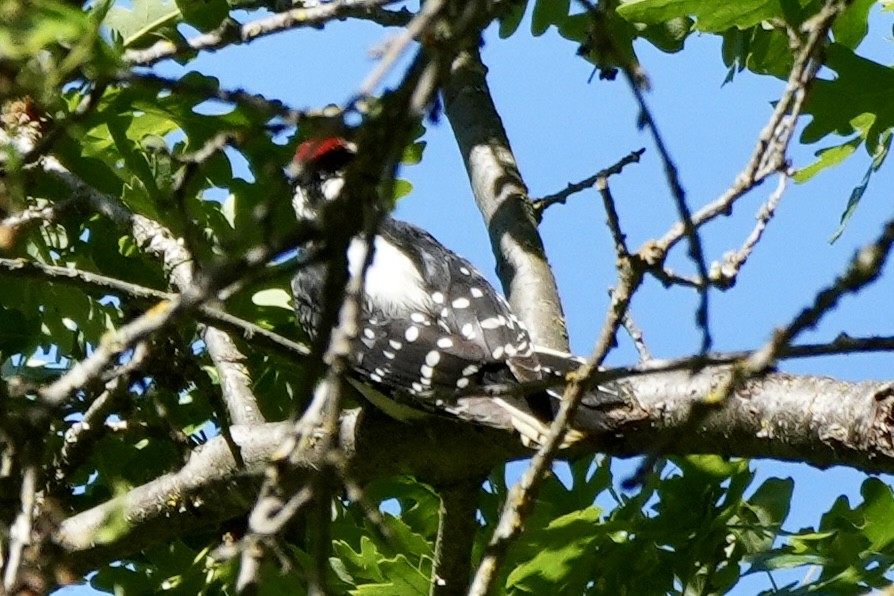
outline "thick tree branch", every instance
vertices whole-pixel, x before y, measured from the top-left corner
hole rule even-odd
[[[284,422],[247,426],[233,426],[232,434],[246,463],[242,469],[238,467],[223,439],[219,436],[197,450],[185,467],[134,489],[124,496],[69,518],[61,525],[57,538],[62,547],[72,554],[72,564],[84,571],[194,529],[212,527],[224,520],[247,513],[253,503],[264,472],[271,458],[292,430],[292,423]],[[404,425],[371,408],[364,411],[352,410],[342,413],[337,440],[347,466],[346,474],[362,485],[373,479],[401,473],[412,474],[426,482],[446,485],[485,475],[497,463],[521,456],[525,451],[510,433],[433,418],[425,422]],[[294,464],[297,476],[310,478],[329,455],[323,445],[310,441]],[[116,536],[102,530],[120,520],[126,521],[129,527]]]
[[[476,48],[462,51],[454,62],[450,79],[443,89],[444,106],[465,163],[477,204],[486,222],[497,264],[497,272],[514,311],[527,323],[536,342],[545,347],[568,350],[568,335],[554,277],[546,258],[542,241],[538,232],[533,208],[487,84],[485,67]]]
[[[577,424],[605,429],[563,456],[595,451],[621,456],[642,455],[660,448],[664,454],[712,453],[738,457],[765,457],[802,462],[821,467],[845,465],[871,472],[894,472],[894,384],[881,382],[846,383],[827,378],[776,374],[748,382],[723,403],[711,406],[693,433],[689,431],[689,419],[728,373],[727,367],[714,367],[693,375],[687,371],[665,372],[627,379],[623,385],[637,398],[630,405],[601,413],[584,407],[577,412]],[[225,520],[248,512],[266,464],[290,428],[287,423],[233,428],[233,435],[247,464],[240,470],[222,438],[216,438],[197,451],[184,468],[135,489],[120,498],[75,515],[62,523],[57,538],[76,568],[87,569],[120,558],[193,529],[213,527]],[[370,408],[361,414],[354,410],[342,414],[338,442],[352,477],[359,483],[403,472],[435,485],[447,485],[478,477],[499,463],[527,455],[513,434],[434,418],[410,425],[392,420]],[[312,473],[325,453],[312,445],[296,463],[297,474]],[[127,528],[114,535],[107,528],[117,527],[111,520],[126,520]]]
[[[477,515],[479,491],[484,479],[483,477],[474,477],[459,483],[437,487],[440,498],[439,522],[430,592],[430,596],[449,596],[466,594],[471,570],[471,555],[475,537],[478,527]]]

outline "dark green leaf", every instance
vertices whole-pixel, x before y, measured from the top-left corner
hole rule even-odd
[[[570,0],[535,0],[535,4],[532,15],[532,19],[531,30],[533,35],[539,36],[546,32],[551,25],[559,25],[565,20],[569,13],[570,5]]]
[[[833,79],[819,79],[814,81],[804,111],[813,117],[804,130],[800,139],[805,143],[813,143],[830,134],[850,136],[859,131],[865,137],[867,149],[873,155],[878,149],[882,133],[894,127],[894,102],[888,101],[894,94],[894,70],[858,56],[841,44],[832,44],[827,51],[826,65],[838,75]]]
[[[679,17],[660,23],[646,26],[638,31],[639,36],[647,40],[661,50],[668,53],[672,53],[677,52],[683,49],[685,40],[693,30],[694,20],[688,17]]]
[[[504,39],[510,37],[518,28],[524,16],[528,4],[528,0],[515,0],[509,4],[504,13],[500,16],[499,23],[499,36]]]
[[[839,226],[828,242],[833,243],[839,238],[847,224],[855,212],[868,186],[873,173],[879,169],[887,156],[891,141],[891,132],[889,129],[883,136],[883,140],[878,153],[874,158],[867,169],[862,180],[851,192],[845,209],[840,218]]]
[[[791,505],[791,500],[794,488],[794,481],[790,478],[769,478],[758,488],[748,501],[748,508],[755,513],[760,523],[769,526],[780,527],[788,515]]]
[[[216,29],[229,16],[229,6],[226,0],[175,0],[176,4],[183,16],[184,21],[203,32],[207,32]]]
[[[0,305],[0,359],[5,360],[15,354],[30,353],[36,344],[41,322],[37,312],[33,312],[30,316],[19,310]]]

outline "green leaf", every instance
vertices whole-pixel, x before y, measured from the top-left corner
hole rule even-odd
[[[32,316],[28,316],[20,310],[0,305],[0,357],[5,359],[15,354],[30,352],[36,341],[36,337],[40,330],[40,319],[39,314],[35,312]]]
[[[414,565],[406,555],[400,554],[390,558],[384,558],[369,537],[363,535],[360,540],[360,550],[356,551],[344,541],[333,542],[333,554],[341,561],[340,574],[342,578],[368,579],[373,581],[365,583],[358,583],[356,589],[350,591],[350,594],[369,596],[389,596],[394,594],[423,595],[428,593],[429,586],[428,565]]]
[[[523,18],[527,8],[528,0],[517,0],[511,3],[499,18],[499,36],[503,39],[507,38],[516,32]]]
[[[585,13],[568,16],[559,25],[559,32],[564,37],[580,43],[578,54],[584,57],[600,70],[600,78],[612,80],[618,69],[638,70],[639,66],[633,44],[638,35],[636,27],[622,18],[614,11],[598,11],[594,13]]]
[[[722,51],[724,63],[731,67],[725,82],[731,82],[736,72],[747,68],[758,74],[774,76],[781,79],[786,79],[791,68],[793,59],[788,37],[785,31],[779,28],[765,28],[761,24],[746,30],[732,28],[723,33],[723,47]]]
[[[202,32],[208,32],[217,28],[229,16],[229,6],[226,0],[175,0],[176,4],[183,16],[184,21]]]
[[[759,487],[748,501],[747,507],[755,513],[760,523],[766,526],[780,527],[788,515],[791,505],[791,500],[794,488],[794,481],[790,478],[769,478]]]
[[[405,556],[399,555],[393,559],[383,561],[382,566],[390,581],[373,584],[362,584],[349,593],[355,596],[393,596],[398,595],[405,596],[427,596],[429,592],[429,577],[411,564]]]
[[[568,17],[558,26],[559,34],[566,39],[582,44],[584,43],[588,36],[593,19],[589,14],[576,14]]]
[[[829,242],[833,243],[840,237],[849,221],[853,215],[868,187],[872,174],[879,169],[887,156],[891,141],[891,130],[885,132],[881,147],[867,169],[862,180],[851,192],[845,209],[840,218],[839,226],[830,238]]]
[[[404,165],[415,165],[421,162],[425,147],[426,147],[427,143],[426,141],[418,141],[410,144],[404,149],[401,159],[401,163]]]
[[[747,460],[729,460],[721,456],[715,455],[693,455],[680,458],[675,458],[674,461],[686,474],[698,473],[713,478],[725,478],[748,470],[748,464]]]
[[[402,178],[394,179],[393,188],[393,197],[395,201],[396,201],[408,195],[412,192],[413,186],[410,182]]]
[[[609,458],[585,458],[569,463],[573,483],[570,491],[577,499],[577,507],[583,507],[594,502],[598,495],[611,487],[612,477]]]
[[[795,554],[786,552],[773,551],[766,553],[761,553],[748,559],[751,565],[746,574],[771,571],[781,569],[786,569],[808,565],[821,565],[826,562],[826,558],[814,553]]]
[[[861,493],[864,498],[864,502],[861,507],[865,520],[863,528],[864,535],[871,540],[870,550],[890,549],[894,543],[894,495],[891,488],[877,478],[870,477],[862,484]]]
[[[375,545],[369,537],[363,535],[360,540],[360,551],[354,550],[345,540],[334,541],[332,545],[333,552],[347,567],[354,576],[358,576],[382,583],[385,579],[379,567],[380,555]]]
[[[785,519],[789,513],[794,484],[791,479],[770,478],[763,483],[747,501],[741,503],[741,509],[738,515],[739,521],[734,518],[730,520],[736,540],[736,545],[741,548],[742,553],[747,555],[764,552],[771,549]]]
[[[532,16],[531,32],[535,36],[541,36],[552,25],[558,25],[562,23],[569,14],[570,4],[570,0],[536,0]]]
[[[808,180],[824,169],[837,165],[842,162],[853,153],[861,145],[863,141],[862,137],[856,137],[839,145],[825,148],[818,151],[815,154],[818,158],[816,162],[806,167],[799,170],[794,174],[793,179],[798,183],[802,183]]]
[[[175,23],[181,14],[177,4],[169,0],[133,0],[131,9],[116,5],[108,13],[103,23],[119,35],[125,48],[133,46],[144,41],[154,32],[161,28]]]
[[[695,28],[703,32],[721,32],[734,27],[741,29],[747,29],[771,18],[781,18],[785,16],[778,0],[741,0],[737,2],[729,2],[725,0],[633,0],[618,6],[617,13],[628,21],[649,24],[657,24],[680,18],[691,16],[696,19]]]
[[[685,40],[693,30],[694,20],[688,17],[678,17],[665,22],[646,26],[642,29],[638,31],[639,36],[645,39],[664,52],[669,53],[677,52],[683,49]]]
[[[832,27],[835,42],[854,50],[866,36],[868,32],[868,17],[871,7],[875,4],[875,0],[854,0],[847,7],[844,12],[834,20]]]
[[[537,554],[530,560],[518,566],[509,574],[507,588],[533,594],[545,594],[559,590],[563,593],[582,593],[583,589],[590,580],[590,567],[584,561],[596,556],[593,546],[604,530],[600,523],[601,510],[595,507],[590,507],[556,518],[545,528],[534,533],[528,538],[540,547]]]
[[[91,35],[95,27],[90,21],[86,12],[76,9],[61,2],[36,2],[27,5],[15,3],[4,7],[5,15],[0,24],[0,54],[6,61],[32,57],[45,49],[60,44],[74,43]]]
[[[801,138],[802,143],[813,143],[831,134],[849,136],[860,131],[866,139],[867,150],[874,155],[877,151],[882,133],[894,127],[894,102],[889,101],[894,94],[894,70],[858,56],[845,46],[836,43],[830,45],[827,51],[826,66],[837,73],[835,79],[818,79],[814,81],[804,109],[812,118],[804,129]]]

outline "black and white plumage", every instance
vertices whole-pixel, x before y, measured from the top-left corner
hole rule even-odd
[[[407,223],[385,216],[375,236],[373,261],[366,272],[358,334],[352,345],[350,382],[376,405],[394,417],[406,419],[439,412],[491,426],[517,429],[528,444],[541,442],[556,406],[557,396],[547,392],[519,399],[473,395],[476,386],[537,380],[552,374],[563,374],[577,367],[581,361],[570,355],[534,347],[525,325],[514,315],[508,303],[470,263],[443,246],[427,232]],[[342,139],[330,138],[304,142],[297,151],[294,166],[296,189],[293,203],[299,218],[316,218],[320,207],[340,193],[344,182],[340,175],[353,156],[353,146]],[[327,263],[318,260],[300,268],[293,280],[292,287],[298,321],[312,335],[317,334]],[[347,257],[351,273],[360,271],[365,253],[365,241],[357,236],[349,245]]]

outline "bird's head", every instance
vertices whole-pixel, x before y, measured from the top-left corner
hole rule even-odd
[[[344,170],[356,155],[356,145],[340,136],[313,138],[302,142],[298,147],[288,171],[294,182],[295,188],[293,199],[293,206],[299,218],[314,218],[322,204],[338,197],[344,185]]]

